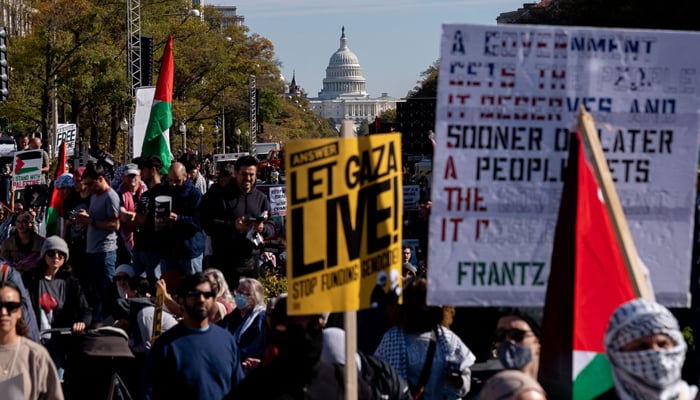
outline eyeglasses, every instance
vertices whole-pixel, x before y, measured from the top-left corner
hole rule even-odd
[[[499,328],[495,330],[495,334],[497,341],[502,342],[507,339],[511,339],[516,342],[522,342],[528,334],[533,334],[532,330],[524,330],[513,328],[507,329]]]
[[[113,280],[115,283],[119,281],[125,281],[129,280],[129,276],[125,275],[117,275],[115,276],[114,276]]]
[[[210,299],[214,297],[216,292],[212,291],[190,291],[186,293],[186,297],[191,298],[198,298],[203,295],[205,299]]]
[[[55,250],[48,250],[46,253],[46,255],[50,257],[54,257],[57,255],[61,258],[65,258],[66,256],[66,254],[62,252]]]
[[[19,302],[0,302],[0,311],[3,307],[4,308],[6,309],[8,313],[12,313],[19,309],[21,307],[21,303]]]

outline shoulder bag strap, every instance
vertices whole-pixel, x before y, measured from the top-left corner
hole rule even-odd
[[[425,362],[418,381],[417,385],[419,392],[415,394],[415,398],[419,398],[423,391],[430,375],[433,360],[436,349],[437,339],[437,328],[433,328],[433,330],[431,333],[431,340],[428,348]]]

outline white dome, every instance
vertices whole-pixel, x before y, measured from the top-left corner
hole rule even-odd
[[[362,70],[357,57],[347,46],[347,39],[345,35],[343,26],[341,35],[339,48],[331,57],[326,72],[326,78],[323,79],[323,89],[319,94],[319,98],[337,98],[343,96],[366,96],[366,81],[362,74]]]

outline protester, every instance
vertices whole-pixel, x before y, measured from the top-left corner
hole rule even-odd
[[[113,300],[112,296],[114,292],[113,285],[117,254],[117,232],[119,228],[119,195],[111,188],[103,166],[89,162],[82,177],[83,182],[93,193],[88,211],[80,209],[76,214],[76,223],[87,226],[87,243],[86,254],[91,282],[97,296],[97,302],[94,308],[94,319],[99,322],[111,313],[109,309]]]
[[[412,398],[408,384],[386,361],[377,357],[358,351],[355,356],[355,361],[358,372],[358,379],[363,379],[371,389],[376,399],[397,400],[412,400]],[[329,364],[335,364],[346,365],[345,350],[345,331],[339,328],[332,327],[323,329],[323,348],[321,356],[321,360]]]
[[[34,229],[34,219],[31,213],[27,212],[22,212],[15,220],[15,231],[6,239],[2,243],[0,250],[0,257],[10,263],[18,272],[22,273],[35,267],[40,258],[40,254],[41,248],[44,242],[44,238],[36,233]]]
[[[49,155],[46,151],[42,149],[42,140],[38,137],[33,137],[30,142],[30,150],[41,150],[42,156],[41,179],[42,183],[48,183],[48,175],[50,168],[50,159]]]
[[[163,164],[160,158],[154,156],[152,157],[138,159],[138,164],[143,182],[148,186],[148,190],[142,194],[136,207],[136,213],[133,226],[137,229],[134,233],[134,247],[132,252],[133,266],[138,274],[145,272],[151,285],[155,285],[156,279],[160,277],[160,246],[155,229],[155,210],[157,197],[167,195],[168,187],[162,183],[160,174]]]
[[[234,196],[233,186],[229,184],[234,181],[235,169],[233,163],[223,163],[218,172],[218,180],[209,187],[207,193],[203,196],[200,208],[202,226],[207,236],[209,246],[208,251],[207,266],[217,268],[223,272],[230,268],[227,260],[230,256],[230,238],[233,237],[234,229],[233,220],[226,213],[228,202],[232,200]],[[226,278],[229,285],[237,285],[238,281]]]
[[[224,318],[221,324],[234,336],[240,352],[242,361],[244,366],[257,365],[262,357],[265,349],[265,335],[266,305],[264,295],[264,288],[260,282],[251,278],[241,278],[238,286],[234,293],[236,309]]]
[[[188,176],[194,186],[199,189],[202,195],[206,194],[208,187],[205,177],[200,173],[199,163],[190,163],[187,169]]]
[[[161,252],[161,267],[163,271],[168,270],[178,271],[182,274],[187,275],[202,271],[202,266],[204,247],[204,235],[201,228],[199,207],[202,197],[202,193],[188,181],[185,167],[182,163],[176,162],[170,166],[168,173],[168,189],[166,193],[171,199],[170,214],[165,217],[164,226],[157,234]]]
[[[76,214],[82,210],[88,210],[90,202],[91,194],[90,188],[83,183],[83,175],[86,167],[82,166],[74,170],[73,175],[73,189],[68,201],[64,201],[64,215],[66,215],[66,221],[64,231],[62,236],[67,243],[71,254],[71,265],[74,271],[74,276],[78,279],[86,294],[88,301],[94,305],[97,301],[97,295],[94,290],[90,276],[89,268],[86,255],[87,241],[87,226],[77,222]]]
[[[57,236],[51,236],[45,241],[41,251],[41,259],[37,267],[24,273],[23,279],[38,318],[40,331],[55,328],[70,328],[73,333],[82,333],[92,321],[92,311],[85,297],[82,289],[77,279],[72,276],[70,267],[67,263],[69,256],[69,249],[64,240]],[[59,335],[52,335],[46,345],[60,371],[68,351],[68,342]]]
[[[537,381],[528,374],[518,370],[506,370],[496,374],[488,380],[482,389],[479,396],[479,400],[546,400],[546,396],[544,391]]]
[[[687,347],[677,321],[670,311],[656,302],[641,298],[623,304],[615,310],[608,325],[604,340],[606,355],[612,368],[616,398],[611,390],[598,398],[605,399],[611,398],[628,399],[697,399],[698,387],[689,385],[681,379],[681,372],[685,359]]]
[[[539,327],[532,318],[522,313],[517,312],[504,315],[498,319],[496,330],[496,354],[504,369],[513,369],[523,371],[536,380],[539,371],[540,343],[541,332]]]
[[[408,283],[403,293],[403,304],[399,307],[398,326],[389,329],[375,351],[375,355],[386,360],[408,382],[414,395],[422,394],[422,399],[455,399],[465,396],[470,388],[470,367],[476,358],[459,337],[448,328],[451,323],[454,309],[443,309],[443,307],[430,307],[426,305],[427,278],[416,278]]]
[[[9,282],[18,288],[20,292],[22,307],[22,318],[28,330],[28,337],[37,343],[40,339],[37,318],[31,300],[22,280],[22,276],[15,268],[0,260],[0,282]]]
[[[204,275],[209,279],[213,289],[216,293],[216,305],[214,313],[210,318],[210,322],[217,323],[230,313],[235,309],[235,300],[230,291],[227,283],[221,271],[213,268],[209,268],[204,271]]]
[[[215,294],[207,277],[200,272],[183,278],[178,287],[178,302],[184,310],[184,317],[183,321],[160,336],[153,345],[145,369],[143,396],[147,399],[221,399],[231,391],[232,387],[239,383],[243,377],[238,349],[232,336],[223,329],[215,325],[209,324],[208,317],[214,304]]]
[[[264,239],[274,234],[274,227],[268,219],[270,211],[270,203],[266,195],[255,188],[258,160],[252,156],[243,156],[236,160],[234,167],[234,174],[235,180],[231,183],[230,194],[223,193],[222,197],[226,200],[222,209],[214,207],[210,209],[203,207],[206,222],[204,226],[209,226],[209,233],[212,237],[212,246],[215,260],[225,265],[215,265],[221,269],[230,285],[236,284],[241,276],[257,278],[259,273],[260,257],[263,250],[260,245]],[[213,202],[205,202],[206,206]]]
[[[344,368],[338,364],[327,364],[321,360],[323,344],[323,316],[319,314],[299,316],[287,316],[287,299],[285,295],[276,299],[269,321],[270,337],[272,344],[277,350],[277,356],[270,361],[251,371],[241,383],[235,387],[228,399],[288,399],[292,400],[313,399],[344,399]],[[362,380],[358,380],[357,399],[372,399],[369,386]]]
[[[119,212],[120,226],[119,232],[123,251],[118,252],[118,259],[117,263],[130,263],[132,260],[132,255],[134,244],[134,235],[136,211],[136,206],[139,202],[141,196],[148,187],[140,180],[140,170],[136,164],[130,163],[125,166],[122,173],[120,183],[116,189],[119,195],[121,204]]]
[[[41,345],[33,342],[25,337],[27,329],[22,318],[22,297],[20,287],[9,281],[0,281],[0,365],[4,366],[0,374],[0,392],[5,399],[25,399],[34,400],[43,399],[62,400],[64,397],[56,368],[47,350]]]
[[[128,290],[129,286],[128,283],[129,279],[136,276],[134,268],[128,264],[121,264],[116,268],[115,272],[114,281],[117,291],[118,298],[124,299],[128,298]]]

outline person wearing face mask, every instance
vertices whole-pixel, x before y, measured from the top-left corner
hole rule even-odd
[[[246,371],[257,367],[265,350],[265,330],[266,308],[263,285],[258,281],[251,278],[241,278],[237,288],[234,292],[234,299],[236,308],[221,321],[221,326],[227,329],[234,337],[239,348],[243,365]]]
[[[517,313],[509,315],[505,315],[500,318],[497,323],[496,334],[496,354],[504,369],[510,369],[519,370],[529,375],[536,380],[539,368],[540,342],[541,331],[533,319],[522,313]]]
[[[687,347],[677,321],[666,308],[652,301],[639,298],[623,304],[615,310],[609,322],[604,341],[606,356],[612,368],[614,388],[598,397],[598,399],[664,399],[699,399],[698,387],[689,385],[681,379],[681,372],[684,362]]]

